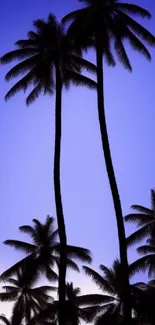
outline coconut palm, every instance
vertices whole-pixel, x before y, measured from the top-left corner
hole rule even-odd
[[[81,295],[81,291],[80,288],[74,288],[73,283],[67,283],[66,286],[66,291],[65,314],[65,319],[64,323],[67,325],[77,325],[84,321],[87,322],[93,321],[93,320],[101,309],[100,305],[104,304],[110,301],[111,301],[111,297],[107,296],[108,295],[97,294],[93,294]],[[48,308],[41,312],[40,315],[35,318],[35,321],[37,324],[45,321],[53,321],[57,322],[58,305],[59,301],[54,301],[53,304],[49,304]]]
[[[142,240],[149,236],[155,237],[155,192],[152,188],[151,193],[151,208],[149,208],[139,205],[132,205],[131,208],[137,212],[133,213],[132,213],[126,216],[125,217],[125,221],[128,222],[135,223],[139,229],[132,234],[127,238],[127,245],[130,246],[133,244],[138,243]]]
[[[3,244],[8,245],[18,250],[24,252],[28,255],[7,270],[1,275],[1,279],[7,279],[11,275],[15,273],[24,263],[28,261],[31,271],[34,275],[45,274],[45,275],[49,281],[54,281],[58,280],[58,276],[53,268],[60,265],[59,259],[60,253],[60,245],[58,241],[58,232],[54,226],[54,218],[47,216],[45,222],[43,223],[36,219],[33,219],[34,226],[26,225],[20,226],[19,229],[22,233],[25,233],[29,235],[32,241],[32,243],[20,241],[21,240],[6,240]],[[67,265],[74,270],[79,271],[78,266],[74,260],[79,260],[83,262],[90,263],[92,260],[90,250],[76,246],[67,245]]]
[[[70,35],[76,40],[77,44],[84,48],[88,48],[93,45],[90,39],[94,42],[94,46],[96,51],[97,75],[97,81],[98,115],[100,127],[102,143],[108,176],[113,199],[117,222],[120,254],[120,260],[124,269],[123,273],[124,277],[124,289],[126,293],[124,296],[126,313],[126,324],[130,323],[131,319],[129,292],[129,282],[127,274],[128,266],[125,238],[125,233],[121,203],[115,176],[111,155],[106,122],[104,102],[104,89],[103,74],[104,70],[103,65],[103,56],[110,67],[115,65],[114,52],[111,50],[114,49],[118,59],[123,66],[130,71],[132,70],[130,61],[124,46],[124,41],[128,40],[132,48],[140,53],[150,60],[151,56],[144,43],[151,45],[155,45],[155,37],[135,20],[131,16],[136,16],[144,18],[150,18],[151,16],[149,12],[141,7],[133,4],[123,3],[116,0],[78,0],[86,5],[83,8],[70,13],[63,18],[63,22],[71,22],[69,29]]]
[[[56,288],[51,286],[44,286],[34,287],[34,286],[38,279],[37,274],[32,273],[32,269],[31,260],[25,262],[21,268],[16,272],[16,277],[8,278],[7,281],[8,284],[3,285],[2,288],[4,292],[0,292],[0,301],[5,302],[14,302],[12,310],[12,323],[17,324],[15,323],[19,323],[25,319],[26,323],[30,325],[30,321],[33,316],[38,314],[41,310],[47,307],[48,303],[52,302],[53,298],[47,294],[52,291],[56,291]]]
[[[108,294],[111,299],[103,306],[99,315],[96,320],[96,325],[100,325],[104,323],[109,325],[114,323],[118,324],[122,323],[125,324],[125,319],[124,296],[124,291],[122,275],[122,265],[117,258],[113,263],[111,268],[106,267],[105,265],[100,265],[100,269],[101,273],[99,273],[91,268],[86,266],[83,267],[85,272],[97,285],[99,289],[103,291],[103,295]],[[143,290],[145,287],[145,283],[136,283],[129,286],[131,303],[132,310],[136,311],[137,305],[139,306],[141,300],[143,295]],[[130,269],[132,263],[129,267],[129,276],[133,275]]]
[[[39,19],[34,22],[35,31],[29,31],[27,39],[17,41],[15,44],[17,48],[1,57],[1,63],[6,64],[18,60],[22,61],[15,65],[6,75],[6,80],[8,81],[24,74],[24,75],[8,92],[5,97],[7,100],[21,90],[25,91],[29,86],[33,86],[26,100],[27,105],[31,103],[42,93],[52,95],[55,91],[55,104],[56,108],[55,123],[55,142],[54,165],[54,179],[55,197],[57,217],[58,227],[60,239],[61,249],[60,259],[59,278],[60,309],[62,309],[60,313],[60,324],[63,325],[63,306],[65,298],[66,257],[66,247],[67,241],[61,196],[60,181],[60,162],[61,140],[61,111],[62,89],[64,85],[67,89],[71,83],[78,85],[86,85],[91,88],[96,88],[96,83],[85,76],[81,76],[81,70],[83,67],[90,71],[95,71],[96,69],[94,65],[83,59],[80,52],[75,47],[73,43],[64,30],[61,24],[58,23],[54,15],[50,14],[48,18],[47,22]]]

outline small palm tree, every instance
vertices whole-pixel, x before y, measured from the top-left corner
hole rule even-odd
[[[123,273],[124,281],[124,289],[125,293],[124,297],[125,309],[126,324],[131,324],[131,313],[129,292],[128,265],[126,246],[126,239],[120,198],[113,166],[110,150],[106,121],[104,99],[104,84],[103,75],[104,71],[103,62],[103,57],[108,65],[115,66],[115,61],[112,49],[114,49],[118,59],[123,66],[130,71],[132,70],[130,61],[124,46],[124,41],[128,40],[132,48],[150,60],[151,56],[144,43],[151,45],[155,45],[155,37],[134,19],[132,16],[135,16],[145,18],[150,18],[151,16],[149,12],[141,7],[133,4],[123,3],[117,0],[78,0],[86,5],[83,8],[70,13],[65,17],[63,18],[63,22],[71,22],[69,29],[70,35],[76,40],[77,44],[86,49],[93,46],[93,42],[96,53],[97,75],[97,88],[98,110],[98,115],[103,149],[108,176],[113,200],[117,222],[120,254],[120,260],[124,269]]]
[[[85,322],[92,322],[93,320],[100,311],[101,307],[99,306],[108,302],[111,301],[111,297],[107,296],[108,295],[96,294],[92,294],[82,295],[80,294],[81,292],[80,288],[74,288],[73,283],[67,283],[66,286],[66,290],[65,313],[65,319],[64,323],[67,325],[77,325],[84,321]],[[40,313],[41,314],[34,319],[37,324],[45,321],[51,320],[57,322],[58,305],[59,301],[55,301],[51,304],[49,304],[48,308],[44,310]]]
[[[81,69],[84,68],[92,72],[96,71],[96,67],[92,64],[82,58],[81,53],[75,46],[73,42],[65,32],[61,24],[58,23],[54,15],[50,14],[48,18],[47,22],[39,19],[34,22],[35,31],[29,31],[27,39],[17,41],[15,44],[17,48],[1,57],[1,63],[6,64],[18,60],[22,61],[15,65],[6,75],[6,80],[8,81],[24,74],[24,75],[8,92],[5,97],[7,100],[20,91],[26,91],[29,86],[32,86],[32,89],[26,100],[27,105],[33,102],[42,93],[52,95],[55,91],[55,108],[56,112],[55,119],[55,141],[54,164],[54,179],[55,197],[57,216],[58,227],[61,247],[59,275],[59,298],[61,302],[60,305],[60,324],[63,325],[63,307],[65,299],[66,256],[66,247],[67,241],[63,211],[61,196],[60,181],[60,162],[61,140],[61,120],[62,98],[62,90],[63,86],[68,88],[71,82],[76,85],[86,85],[91,88],[96,88],[96,83],[85,76],[81,76]]]
[[[139,205],[132,205],[131,208],[136,211],[136,213],[132,213],[126,216],[125,217],[125,221],[135,223],[139,229],[132,234],[127,238],[127,245],[130,246],[144,239],[149,236],[155,237],[155,192],[152,188],[151,193],[151,208],[147,208],[143,206]]]
[[[37,275],[32,273],[32,268],[31,261],[26,261],[23,265],[23,267],[16,272],[16,277],[10,278],[7,279],[8,284],[3,286],[2,285],[2,289],[6,291],[0,293],[0,301],[5,302],[14,302],[12,310],[12,323],[16,325],[16,322],[21,323],[21,321],[25,319],[26,323],[30,325],[31,318],[36,315],[42,310],[47,307],[48,303],[52,302],[53,298],[48,295],[48,292],[54,291],[57,289],[51,286],[47,286],[33,287],[38,279]]]
[[[32,270],[31,271],[35,275],[39,273],[44,273],[49,281],[54,281],[58,280],[57,274],[53,269],[54,265],[59,267],[60,245],[58,242],[58,232],[54,226],[54,218],[47,216],[44,224],[37,219],[33,219],[34,227],[28,225],[20,226],[19,229],[22,233],[25,233],[29,235],[32,241],[32,243],[15,240],[6,240],[3,244],[13,247],[17,250],[23,251],[28,254],[27,256],[4,272],[1,276],[2,279],[7,279],[11,275],[17,271],[22,266],[25,261],[30,261],[29,264]],[[79,272],[78,266],[73,259],[79,260],[83,262],[90,263],[92,260],[90,251],[84,248],[79,247],[75,246],[67,245],[67,266]]]

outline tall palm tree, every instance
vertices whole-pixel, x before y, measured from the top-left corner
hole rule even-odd
[[[125,221],[128,222],[135,223],[139,229],[132,234],[127,238],[127,245],[130,246],[144,239],[149,236],[151,236],[155,238],[155,192],[152,188],[151,193],[151,208],[147,208],[143,206],[139,205],[132,205],[131,208],[137,212],[129,214],[126,216],[125,217]]]
[[[52,302],[53,298],[47,294],[50,292],[56,290],[55,287],[49,286],[45,286],[33,287],[38,279],[36,275],[32,273],[31,261],[26,261],[23,265],[23,267],[19,269],[16,273],[16,277],[8,278],[7,280],[8,284],[1,287],[5,291],[0,293],[0,301],[5,302],[14,302],[12,310],[12,324],[21,323],[25,318],[26,324],[30,324],[31,318],[45,308],[47,308],[48,303]]]
[[[69,325],[77,325],[84,321],[84,322],[88,322],[93,321],[93,320],[101,309],[100,305],[104,304],[110,301],[111,301],[111,297],[101,294],[93,294],[81,295],[81,291],[80,288],[75,287],[74,288],[73,283],[67,283],[66,286],[66,292],[65,311],[65,315],[64,324]],[[46,308],[48,309],[43,310],[36,318],[35,316],[35,321],[37,324],[42,322],[46,320],[47,321],[57,321],[58,303],[60,302],[56,301],[55,301]]]
[[[34,22],[35,31],[29,31],[27,39],[17,41],[15,44],[17,48],[1,57],[1,63],[4,64],[12,62],[19,59],[21,62],[15,65],[6,75],[6,81],[24,75],[8,92],[5,97],[7,100],[21,90],[25,91],[32,84],[32,90],[26,100],[27,105],[31,103],[42,93],[51,95],[55,92],[56,93],[55,100],[56,111],[55,120],[55,141],[54,164],[54,179],[55,197],[57,217],[61,248],[59,275],[59,288],[60,310],[59,314],[60,318],[60,325],[63,325],[63,307],[65,299],[66,256],[66,247],[67,241],[61,196],[60,181],[60,162],[61,140],[61,109],[62,89],[64,85],[67,89],[71,83],[78,85],[86,85],[91,88],[96,88],[96,83],[85,76],[81,76],[81,70],[83,67],[92,72],[96,70],[95,66],[82,58],[80,51],[76,49],[73,43],[64,30],[61,24],[58,23],[54,15],[50,14],[48,18],[47,22],[39,19]]]
[[[54,227],[54,219],[48,215],[44,223],[41,223],[38,219],[33,219],[34,226],[24,225],[19,227],[20,231],[29,235],[32,241],[32,243],[20,241],[21,240],[7,240],[3,243],[6,245],[9,245],[17,250],[22,251],[28,254],[28,255],[4,272],[1,276],[2,279],[6,279],[16,272],[25,262],[29,262],[29,267],[31,268],[31,272],[35,276],[43,272],[49,281],[54,281],[58,280],[57,274],[53,269],[54,266],[60,266],[60,245],[58,242],[58,231]],[[74,260],[79,260],[83,262],[89,263],[92,261],[90,251],[87,249],[76,246],[67,245],[67,266],[79,272],[78,266]]]
[[[63,22],[72,22],[69,28],[69,31],[72,37],[76,40],[77,44],[85,48],[93,45],[90,39],[91,37],[94,44],[96,52],[97,76],[97,83],[98,115],[100,127],[102,143],[107,171],[113,199],[117,223],[119,241],[120,257],[123,269],[124,285],[125,312],[126,324],[130,324],[131,318],[131,312],[129,294],[128,264],[126,246],[125,230],[124,228],[122,208],[115,175],[111,156],[106,121],[104,102],[104,89],[103,74],[104,70],[103,65],[103,56],[110,67],[111,66],[115,66],[115,61],[112,49],[114,48],[118,59],[123,66],[130,71],[132,70],[130,61],[124,46],[124,41],[128,40],[133,49],[144,55],[149,61],[152,57],[144,44],[155,45],[155,37],[134,19],[130,15],[134,15],[145,18],[150,18],[151,16],[149,12],[141,7],[133,4],[123,3],[116,0],[78,0],[86,5],[83,8],[70,13],[65,17],[63,18]]]

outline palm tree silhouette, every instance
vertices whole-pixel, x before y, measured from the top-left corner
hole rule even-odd
[[[110,299],[107,303],[103,305],[100,311],[100,315],[97,318],[95,324],[100,325],[104,323],[111,325],[115,323],[118,324],[122,323],[125,324],[125,319],[124,296],[124,292],[122,275],[123,269],[121,264],[118,259],[115,259],[111,268],[106,267],[106,266],[101,264],[99,268],[100,268],[101,274],[97,272],[89,267],[85,266],[83,268],[85,272],[97,285],[99,289],[103,291],[103,295],[108,294]],[[137,303],[139,307],[139,301],[141,301],[143,296],[143,290],[146,284],[142,283],[136,283],[129,286],[132,310],[137,311]],[[129,277],[132,276],[132,264],[128,267]]]
[[[18,323],[19,325],[25,318],[26,324],[30,324],[31,319],[34,315],[36,316],[39,312],[47,307],[48,303],[52,302],[53,298],[47,294],[51,291],[55,291],[57,288],[50,286],[44,286],[34,287],[34,286],[38,279],[36,275],[32,273],[32,267],[30,259],[24,263],[22,268],[16,272],[16,277],[10,278],[7,279],[8,284],[3,286],[2,285],[2,289],[6,291],[0,293],[0,301],[5,302],[14,302],[12,310],[12,318],[11,322],[14,324]]]
[[[151,208],[147,208],[143,206],[139,205],[132,205],[131,208],[136,211],[136,213],[132,213],[125,216],[125,221],[134,223],[141,229],[139,229],[129,236],[128,235],[127,241],[127,245],[130,246],[144,239],[149,236],[151,236],[155,238],[155,192],[152,188],[151,193]]]
[[[17,250],[22,251],[28,254],[28,255],[4,272],[1,276],[2,279],[6,279],[20,268],[26,260],[29,262],[29,266],[31,269],[31,273],[35,275],[44,273],[49,281],[54,281],[58,280],[58,274],[52,269],[55,265],[59,267],[60,263],[60,245],[58,242],[58,232],[54,226],[54,218],[47,216],[44,224],[37,219],[33,219],[34,227],[28,225],[20,226],[19,229],[22,233],[25,233],[29,235],[32,241],[32,243],[15,240],[6,240],[3,244],[13,247]],[[78,266],[74,260],[74,259],[82,261],[82,262],[91,263],[92,260],[90,250],[76,246],[67,245],[67,266],[74,270],[79,271]]]
[[[128,264],[126,247],[125,240],[126,242],[122,209],[112,161],[108,136],[104,106],[103,65],[103,56],[110,67],[111,66],[115,66],[115,60],[113,54],[112,48],[114,48],[118,59],[123,66],[130,71],[132,70],[131,64],[124,46],[124,40],[128,40],[133,49],[144,55],[149,60],[151,59],[151,55],[145,46],[144,42],[150,45],[155,45],[155,37],[141,25],[129,15],[135,15],[144,18],[150,18],[151,16],[148,11],[136,5],[126,3],[122,3],[117,0],[78,0],[87,6],[83,8],[70,13],[63,18],[62,22],[72,22],[69,28],[69,31],[71,35],[76,41],[78,45],[80,44],[84,49],[94,45],[96,52],[97,74],[97,81],[98,115],[100,127],[102,143],[105,159],[106,167],[113,199],[117,222],[120,254],[120,259],[124,269],[123,273],[124,281],[124,290],[126,293],[124,296],[126,324],[130,324],[131,318],[131,312],[129,294]]]
[[[32,103],[42,92],[45,94],[53,95],[54,90],[56,94],[55,99],[56,112],[55,119],[55,141],[54,164],[54,179],[55,197],[57,217],[61,248],[59,275],[59,286],[60,312],[60,325],[63,325],[63,307],[65,299],[66,256],[66,247],[67,241],[61,196],[60,181],[60,162],[61,140],[61,110],[62,88],[64,85],[67,89],[71,83],[78,85],[86,85],[91,88],[96,88],[96,83],[85,76],[81,76],[81,69],[84,68],[92,72],[96,71],[96,67],[91,63],[83,59],[79,50],[75,49],[73,42],[64,31],[62,25],[58,23],[54,15],[50,14],[48,18],[47,22],[39,19],[34,22],[35,31],[29,31],[27,39],[18,41],[15,44],[18,48],[10,52],[1,57],[1,63],[4,64],[12,62],[17,59],[21,61],[21,62],[14,66],[6,75],[6,80],[8,81],[25,73],[25,74],[8,92],[5,96],[6,100],[10,98],[21,90],[25,91],[28,87],[32,85],[33,89],[27,97],[26,102],[28,104]]]
[[[101,307],[100,308],[100,304],[104,304],[110,301],[111,301],[111,297],[107,296],[108,295],[97,294],[93,294],[81,295],[81,291],[80,288],[74,288],[73,283],[67,283],[66,286],[66,290],[65,313],[65,319],[64,323],[67,325],[78,325],[81,321],[88,322],[92,322],[93,320],[100,311]],[[55,301],[51,304],[49,304],[48,308],[42,311],[41,312],[35,319],[36,323],[39,324],[43,322],[48,320],[57,321],[57,317],[58,307],[59,301]]]

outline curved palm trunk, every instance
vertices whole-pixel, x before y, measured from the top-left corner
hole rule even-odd
[[[66,269],[66,247],[67,241],[63,211],[61,196],[60,177],[60,163],[61,141],[61,104],[62,86],[59,65],[57,65],[56,70],[56,105],[55,112],[56,110],[55,122],[55,141],[54,164],[54,181],[55,197],[57,217],[58,228],[60,240],[61,249],[60,250],[60,254],[59,277],[59,308],[58,313],[59,325],[64,325],[64,321],[65,317],[64,316],[65,310],[64,305],[65,307],[65,291]]]
[[[97,34],[96,37],[96,50],[97,72],[97,77],[98,87],[97,91],[98,107],[98,115],[100,127],[101,136],[102,144],[105,160],[106,168],[108,175],[115,211],[117,223],[118,235],[119,243],[120,259],[122,267],[122,282],[124,279],[123,297],[124,313],[124,317],[125,325],[131,324],[131,309],[130,298],[129,285],[128,268],[128,264],[126,244],[126,240],[124,224],[122,211],[120,198],[117,185],[113,165],[111,155],[107,129],[104,105],[104,101],[103,68],[103,52],[100,40],[100,36],[99,39]]]

